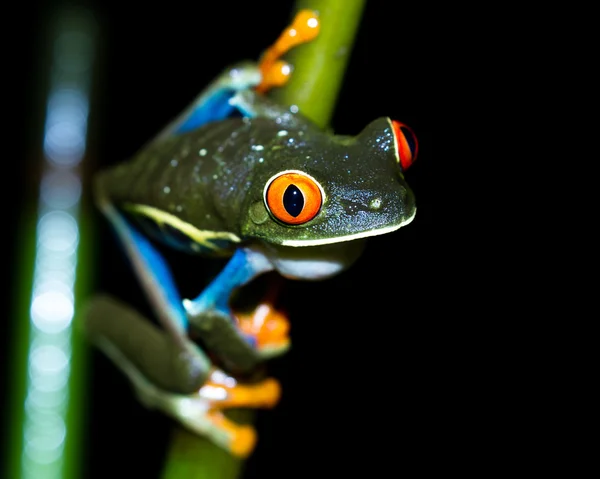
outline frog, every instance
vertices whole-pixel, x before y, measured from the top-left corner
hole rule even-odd
[[[266,93],[285,84],[294,68],[280,58],[289,50],[318,36],[320,25],[317,11],[302,10],[258,61],[243,61],[225,69],[173,120],[130,159],[99,172],[93,182],[95,204],[111,224],[156,317],[157,326],[133,308],[111,296],[99,294],[87,302],[84,327],[91,340],[127,375],[141,403],[167,414],[193,432],[207,438],[237,457],[247,457],[255,447],[257,435],[253,427],[228,418],[228,408],[273,408],[282,394],[278,380],[256,373],[268,359],[282,354],[290,348],[288,317],[276,306],[277,286],[269,287],[249,312],[234,312],[231,299],[246,285],[269,273],[286,280],[322,281],[350,268],[362,254],[367,238],[393,232],[409,224],[416,217],[416,199],[403,174],[417,158],[418,142],[411,127],[385,116],[372,121],[356,135],[337,134],[318,126],[293,105],[277,104]],[[172,248],[193,258],[220,259],[224,266],[195,297],[183,298],[161,247]]]

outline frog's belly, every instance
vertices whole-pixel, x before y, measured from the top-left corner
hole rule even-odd
[[[355,240],[342,243],[304,247],[289,247],[267,244],[263,245],[263,252],[275,269],[282,275],[290,279],[309,280],[317,280],[324,279],[337,274],[351,266],[364,250],[365,240]]]

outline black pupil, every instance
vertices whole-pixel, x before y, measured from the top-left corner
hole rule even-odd
[[[410,150],[413,155],[414,155],[416,148],[416,141],[414,136],[412,132],[409,130],[405,128],[402,127],[400,128],[408,144]]]
[[[304,205],[304,198],[302,193],[298,187],[292,184],[286,188],[283,197],[283,204],[285,209],[291,216],[296,217],[302,212]]]

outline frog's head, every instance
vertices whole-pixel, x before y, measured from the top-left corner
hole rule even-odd
[[[283,139],[274,142],[266,153],[262,167],[258,168],[252,182],[260,191],[249,192],[251,199],[242,224],[242,235],[257,238],[282,252],[282,248],[317,247],[327,251],[332,246],[394,231],[408,224],[413,220],[416,210],[414,195],[405,180],[403,173],[417,157],[417,142],[412,130],[400,123],[381,117],[369,124],[361,133],[354,137],[333,136],[322,133],[288,131]],[[293,252],[293,256],[307,253]],[[310,248],[313,256],[316,248]]]
[[[282,141],[294,145],[283,148],[278,144],[271,147],[253,182],[261,190],[254,193],[242,231],[243,236],[256,237],[273,244],[295,247],[314,246],[343,242],[391,232],[411,222],[416,212],[414,195],[402,175],[417,155],[417,141],[411,130],[404,125],[386,118],[381,118],[372,122],[357,137],[344,137],[313,133],[304,138],[289,131]]]

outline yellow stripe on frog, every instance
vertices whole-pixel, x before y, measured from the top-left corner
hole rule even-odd
[[[139,204],[127,203],[122,206],[126,210],[133,213],[142,215],[151,219],[156,222],[159,226],[166,224],[176,229],[184,234],[201,246],[211,250],[217,250],[222,249],[217,245],[211,242],[217,240],[239,243],[241,241],[239,237],[232,233],[223,231],[219,231],[201,230],[173,215],[162,210],[150,206]]]

